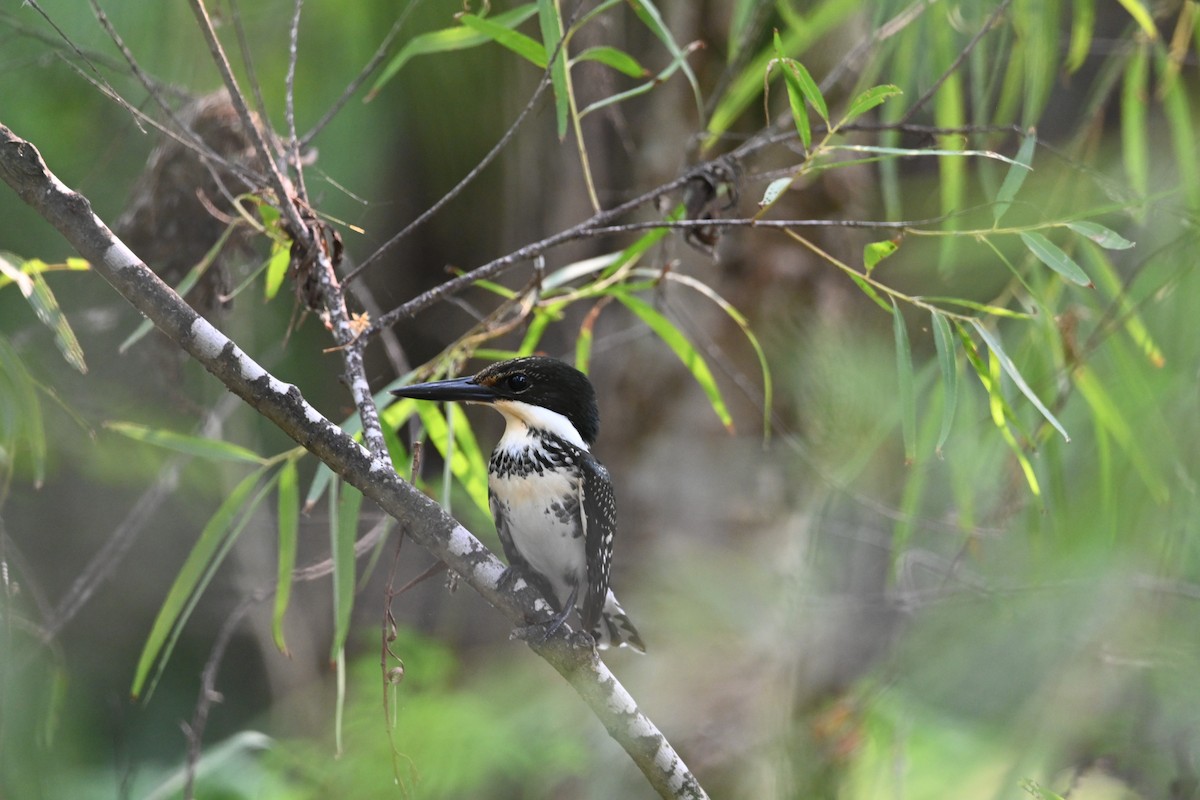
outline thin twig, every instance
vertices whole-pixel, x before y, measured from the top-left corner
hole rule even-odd
[[[295,122],[295,76],[298,59],[298,38],[303,0],[295,0],[293,14],[289,30],[289,40],[288,63],[285,81],[285,115],[288,132],[289,160],[297,180],[300,197],[308,198],[301,161],[301,152]]]
[[[564,242],[579,238],[582,233],[605,224],[685,185],[692,178],[690,173],[679,177],[616,207],[596,214],[571,228],[519,249],[430,289],[387,313],[374,322],[365,335],[372,335],[402,319],[410,317],[439,301],[463,291],[479,280],[493,277],[502,273],[519,263],[534,258]]]

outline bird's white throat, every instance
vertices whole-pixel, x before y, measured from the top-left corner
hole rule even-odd
[[[506,423],[506,429],[497,446],[498,449],[509,449],[528,438],[530,429],[544,430],[585,451],[590,449],[574,426],[564,415],[546,408],[518,401],[506,400],[497,400],[492,406],[504,416]]]

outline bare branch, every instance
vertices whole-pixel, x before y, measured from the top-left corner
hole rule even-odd
[[[187,304],[112,233],[93,212],[87,199],[70,189],[51,173],[35,147],[0,124],[0,176],[22,200],[47,219],[114,289],[233,392],[399,521],[405,534],[442,561],[516,625],[541,617],[545,601],[535,589],[519,581],[511,590],[499,587],[502,563],[468,531],[437,504],[399,476],[386,460],[373,456],[310,405],[295,386],[285,384],[264,369]],[[554,638],[530,646],[564,676],[663,797],[706,798],[706,794],[662,733],[650,721],[593,650],[571,646],[566,625]]]

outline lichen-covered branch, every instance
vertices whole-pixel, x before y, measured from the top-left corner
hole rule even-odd
[[[406,535],[438,557],[516,625],[538,615],[538,605],[545,602],[536,590],[520,581],[509,591],[498,586],[503,564],[469,532],[432,500],[398,476],[386,460],[376,457],[315,410],[296,387],[279,381],[188,305],[156,275],[94,214],[87,199],[67,187],[48,169],[35,147],[0,123],[0,178],[55,228],[132,305],[232,391],[400,522]],[[556,637],[532,647],[568,680],[663,798],[705,798],[705,793],[671,745],[592,650],[570,646],[565,628]]]

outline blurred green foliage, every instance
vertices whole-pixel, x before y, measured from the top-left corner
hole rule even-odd
[[[664,204],[612,222],[755,219],[759,229],[691,229],[687,240],[662,228],[620,230],[548,255],[546,269],[481,284],[453,310],[396,327],[412,363],[402,375],[380,356],[369,367],[373,386],[461,371],[467,359],[551,350],[603,375],[607,451],[623,502],[617,580],[650,632],[651,655],[613,664],[715,797],[1197,797],[1200,754],[1200,629],[1193,623],[1200,594],[1195,225],[1200,206],[1196,127],[1198,4],[1037,0],[967,4],[767,0],[541,3],[305,5],[296,75],[298,128],[314,124],[403,14],[380,71],[314,141],[320,156],[304,173],[313,198],[360,260],[454,185],[504,133],[553,59],[549,91],[500,161],[364,280],[384,310],[443,280],[445,263],[466,269],[641,193],[707,158],[736,153],[737,175],[710,171]],[[334,550],[338,592],[293,590],[227,654],[199,774],[198,797],[617,797],[645,791],[639,777],[555,676],[504,639],[496,616],[433,585],[396,599],[404,680],[387,685],[372,637],[394,538],[376,544],[371,568],[354,569],[349,538],[374,520],[333,477],[245,411],[197,426],[218,392],[149,336],[115,358],[140,321],[77,267],[49,228],[11,195],[0,195],[0,638],[0,796],[172,796],[183,788],[177,719],[191,719],[200,667],[234,599]],[[143,111],[154,108],[84,4],[41,4],[80,49],[67,48],[30,6],[0,13],[2,122],[37,145],[55,172],[114,221],[153,143],[128,112],[88,83],[98,74]],[[324,330],[294,312],[277,234],[234,277],[265,289],[242,293],[225,325],[239,343],[351,432],[357,431]],[[488,421],[399,402],[383,410],[398,468],[406,475],[411,429],[421,420],[428,487],[482,531]],[[110,20],[173,104],[216,87],[216,73],[183,5],[109,8]],[[246,39],[267,116],[281,129],[290,3],[219,6],[220,33],[232,53]],[[183,468],[125,565],[65,622],[62,604],[142,494],[183,455],[205,460]],[[163,681],[150,706],[129,707],[126,694],[156,663]],[[348,687],[338,699],[328,662],[348,642]],[[888,222],[869,231],[773,220]],[[764,451],[755,424],[777,429]]]

